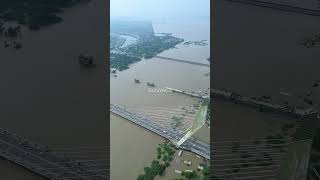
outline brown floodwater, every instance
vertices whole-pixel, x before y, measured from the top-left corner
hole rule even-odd
[[[88,4],[80,5],[66,10],[62,15],[64,21],[58,24],[43,28],[39,31],[33,33],[23,28],[22,48],[18,51],[0,46],[0,57],[1,61],[0,72],[1,91],[0,96],[0,116],[1,128],[16,132],[18,135],[25,136],[50,147],[107,146],[106,134],[108,133],[105,108],[106,84],[104,71],[104,64],[106,57],[107,7],[107,1],[101,0],[94,0]],[[0,160],[0,167],[1,179],[28,180],[43,179],[13,164],[9,164],[4,160]],[[95,68],[89,69],[80,67],[77,57],[84,52],[94,56],[97,64]]]
[[[148,92],[147,82],[154,82],[157,88],[169,87],[189,91],[195,91],[200,90],[207,91],[210,86],[210,77],[204,74],[211,72],[208,67],[204,67],[152,58],[153,59],[143,60],[130,66],[130,69],[117,73],[117,77],[111,77],[110,82],[110,99],[111,103],[130,108],[158,107],[165,108],[183,106],[189,106],[198,102],[198,99],[181,94]],[[116,179],[125,179],[132,180],[137,178],[139,174],[143,173],[143,168],[150,165],[152,160],[156,159],[156,149],[159,143],[163,142],[164,139],[153,133],[127,121],[127,120],[111,114],[111,178]],[[184,23],[154,23],[154,28],[156,32],[173,33],[175,36],[184,38],[187,40],[200,40],[205,39],[209,40],[209,26],[208,21],[199,25]],[[160,55],[169,57],[209,63],[205,59],[209,57],[209,46],[191,46],[177,45],[178,49],[171,49],[160,54]],[[188,169],[180,163],[181,166],[175,165],[168,169],[165,176],[159,179],[171,179],[176,177],[173,167],[182,170]],[[210,136],[208,128],[197,137],[208,142]],[[200,162],[199,158],[190,153],[190,156],[184,156],[180,159],[189,159],[195,162]],[[134,83],[134,78],[141,80],[140,84]]]
[[[219,89],[230,91],[251,97],[272,96],[272,101],[281,104],[285,101],[289,101],[290,105],[301,104],[292,98],[296,99],[299,95],[304,96],[310,88],[320,77],[319,67],[320,63],[319,59],[320,55],[319,47],[313,48],[305,48],[299,44],[303,38],[309,37],[320,32],[319,17],[306,15],[247,5],[225,1],[216,1],[214,36],[215,39],[214,44],[215,49],[214,58],[213,87]],[[294,127],[290,132],[286,132],[281,128],[286,124],[300,125],[297,119],[290,118],[271,113],[260,112],[256,109],[229,102],[223,101],[219,99],[213,99],[214,103],[213,142],[213,152],[219,152],[219,141],[223,141],[227,140],[232,141],[241,140],[264,139],[268,136],[280,135],[285,138],[292,137],[296,130]],[[312,97],[314,102],[320,102],[319,96],[314,96],[317,90],[312,88],[313,93]],[[283,97],[279,92],[291,94],[291,98]],[[236,152],[230,151],[230,155],[236,156]],[[216,161],[215,163],[220,165],[226,162]],[[279,2],[289,2],[289,0],[280,0]],[[305,1],[300,1],[301,5]],[[293,0],[290,2],[299,2]],[[259,175],[263,175],[262,171]]]
[[[299,44],[303,38],[308,37],[320,32],[319,17],[293,13],[264,8],[225,1],[218,1],[216,4],[216,10],[215,19],[216,25],[214,30],[215,34],[214,75],[214,88],[223,89],[236,92],[248,96],[260,96],[264,95],[272,97],[275,102],[282,103],[284,98],[279,93],[284,92],[291,94],[296,97],[299,95],[304,95],[317,80],[320,80],[319,61],[320,54],[319,47],[313,48],[305,48]]]

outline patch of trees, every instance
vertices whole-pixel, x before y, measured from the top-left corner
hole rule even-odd
[[[1,39],[5,48],[10,47],[10,46],[18,50],[22,48],[22,44],[21,43],[17,41],[22,36],[21,33],[21,27],[19,26],[9,27],[5,27],[4,24],[5,24],[4,22],[0,22],[0,41]]]
[[[118,70],[121,71],[128,69],[130,64],[132,64],[141,60],[140,58],[130,56],[123,54],[119,54],[111,53],[110,56],[110,68],[113,68]]]
[[[57,23],[62,21],[62,18],[56,14],[62,12],[64,8],[67,8],[76,5],[76,4],[91,1],[89,0],[0,0],[0,19],[7,21],[13,21],[26,26],[32,30],[38,30],[42,26],[46,26]]]
[[[154,176],[160,175],[160,176],[164,175],[165,170],[169,165],[170,167],[170,163],[173,159],[173,156],[175,152],[173,144],[168,144],[170,143],[166,141],[162,144],[159,144],[159,146],[157,149],[157,160],[152,161],[152,163],[150,167],[145,167],[144,170],[144,174],[138,176],[137,180],[152,180],[156,177]]]
[[[196,171],[190,171],[192,172],[186,171],[184,171],[180,174],[183,176],[187,178],[188,179],[194,178],[198,176],[197,175]]]
[[[151,58],[164,51],[175,47],[178,44],[184,41],[183,39],[177,38],[173,36],[152,36],[148,35],[148,36],[144,37],[146,36],[140,37],[140,38],[139,42],[131,46],[129,46],[123,51],[128,54],[132,54],[137,57],[148,59]]]
[[[305,38],[299,43],[303,46],[307,48],[311,48],[316,46],[320,44],[320,33],[319,33],[315,35],[310,37]]]
[[[144,169],[144,173],[146,174],[140,175],[138,176],[137,180],[153,180],[155,176],[159,175],[163,175],[166,167],[165,166],[165,165],[160,163],[159,161],[155,160],[153,161],[152,162],[152,163],[150,167],[145,167]]]
[[[205,165],[203,167],[203,176],[204,174],[203,180],[210,180],[210,167],[209,167]]]

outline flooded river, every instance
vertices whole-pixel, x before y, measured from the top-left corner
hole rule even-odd
[[[185,95],[172,93],[160,92],[149,92],[147,82],[154,82],[157,88],[171,87],[187,91],[196,91],[198,90],[207,91],[210,86],[210,78],[207,74],[211,71],[208,67],[199,66],[177,62],[164,60],[156,58],[144,60],[130,66],[130,69],[117,73],[117,77],[111,77],[110,82],[111,95],[110,98],[111,103],[121,105],[125,107],[138,107],[143,109],[143,107],[166,107],[189,106],[198,102],[198,100]],[[149,166],[152,160],[156,159],[156,152],[157,144],[163,142],[163,138],[134,124],[131,123],[126,120],[115,115],[111,114],[111,179],[124,179],[133,180],[137,178],[140,173],[142,175],[144,166]],[[199,41],[205,39],[209,41],[209,20],[200,23],[190,22],[153,22],[153,26],[156,33],[171,33],[179,38],[183,38],[187,41]],[[160,56],[182,59],[204,63],[208,63],[207,59],[210,55],[209,50],[209,46],[187,46],[180,44],[177,49],[171,49],[160,54]],[[169,168],[166,173],[168,175],[160,179],[172,179],[174,168]],[[205,133],[200,134],[209,142],[209,129],[206,127]],[[138,79],[142,82],[138,84],[134,82],[134,78]],[[193,154],[189,156],[196,162],[196,156]]]
[[[37,142],[53,147],[105,146],[108,138],[104,138],[108,131],[104,107],[106,92],[103,68],[105,59],[106,44],[105,35],[107,31],[106,25],[107,17],[106,0],[94,0],[88,4],[80,5],[67,10],[62,15],[64,21],[58,24],[44,28],[36,32],[31,32],[24,29],[22,33],[22,49],[17,51],[9,48],[4,48],[2,42],[0,48],[0,57],[1,61],[0,72],[1,91],[0,96],[0,119],[1,128],[16,132],[19,136],[25,136]],[[0,160],[0,167],[1,179],[10,180],[32,180],[43,179],[13,164],[9,164],[4,160]],[[80,53],[88,53],[96,58],[97,67],[90,69],[80,67],[77,59]]]
[[[227,1],[219,1],[216,5],[217,7],[215,32],[216,44],[214,44],[216,52],[215,57],[214,87],[220,89],[236,92],[240,94],[252,97],[264,96],[271,96],[276,103],[282,104],[287,99],[279,93],[284,92],[296,97],[300,95],[304,96],[316,81],[320,81],[319,60],[320,53],[319,47],[313,48],[306,48],[299,44],[304,38],[312,36],[320,32],[320,26],[319,21],[320,17],[294,13],[229,2]],[[320,102],[319,95],[315,101]],[[313,96],[317,93],[313,91]]]

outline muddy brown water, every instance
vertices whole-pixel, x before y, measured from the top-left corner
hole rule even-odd
[[[144,60],[130,66],[130,69],[117,73],[117,77],[111,77],[110,82],[110,103],[117,104],[126,107],[160,107],[164,108],[168,107],[187,106],[195,104],[199,100],[182,94],[149,92],[147,82],[154,82],[157,88],[171,87],[188,91],[207,90],[210,86],[210,77],[204,75],[210,72],[210,68],[170,61],[166,61],[156,58]],[[143,173],[143,168],[150,165],[152,160],[156,159],[156,152],[157,144],[163,142],[164,139],[155,134],[128,121],[115,115],[111,114],[111,179],[136,179],[138,175]],[[209,39],[208,20],[203,23],[195,23],[199,26],[194,25],[195,22],[178,22],[154,23],[155,32],[173,33],[174,36],[185,38],[187,40],[196,40]],[[209,57],[209,46],[190,46],[178,45],[178,49],[171,49],[160,54],[162,56],[184,59],[199,62],[207,62],[206,58]],[[200,160],[195,155],[190,153],[190,155],[181,158],[181,163],[172,163],[173,167],[166,170],[166,175],[159,179],[171,179],[178,176],[174,173],[174,169],[184,170],[188,168],[183,165],[183,159],[187,159],[192,160],[196,165]],[[208,129],[204,129],[195,136],[204,141],[209,142],[210,134]],[[140,79],[141,83],[136,85],[134,78]]]
[[[236,92],[248,96],[260,96],[265,95],[270,96],[276,101],[283,104],[283,98],[279,92],[287,92],[295,96],[304,95],[315,82],[320,79],[320,74],[319,67],[320,63],[319,58],[320,54],[319,47],[315,48],[306,48],[298,44],[303,38],[308,37],[320,32],[319,17],[293,13],[224,1],[219,1],[216,3],[215,28],[215,40],[214,45],[215,49],[214,60],[215,60],[213,77],[214,83],[214,88],[223,89]]]
[[[80,5],[66,10],[62,15],[64,22],[44,28],[37,32],[23,31],[22,43],[23,47],[18,51],[0,46],[0,58],[1,62],[0,71],[1,92],[0,97],[0,116],[1,128],[16,132],[18,135],[25,136],[37,142],[53,147],[106,146],[107,142],[106,134],[108,133],[106,115],[104,108],[106,94],[105,81],[103,69],[106,58],[106,47],[107,17],[106,0],[94,0],[88,4]],[[10,180],[29,180],[44,179],[4,160],[0,160],[0,167],[1,179]],[[83,52],[93,55],[96,59],[97,67],[90,69],[80,67],[77,58]]]

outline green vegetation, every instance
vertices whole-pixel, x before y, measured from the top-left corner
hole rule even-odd
[[[300,44],[306,47],[307,48],[311,48],[316,46],[320,44],[320,33],[316,34],[315,35],[310,37],[304,38]]]
[[[204,179],[202,180],[210,180],[210,176],[206,176],[202,178]]]
[[[122,70],[128,69],[129,65],[139,61],[143,58],[148,59],[152,58],[158,54],[166,50],[174,47],[178,44],[184,40],[171,36],[148,36],[140,37],[140,38],[137,43],[133,44],[130,45],[124,48],[119,48],[123,43],[122,39],[118,40],[116,40],[114,36],[113,39],[110,43],[110,47],[115,51],[111,53],[110,58],[111,56],[112,60],[110,63],[111,67],[113,67],[121,71]]]
[[[155,176],[160,175],[160,176],[164,175],[165,169],[170,166],[170,162],[171,162],[175,153],[175,150],[172,148],[175,146],[167,141],[163,142],[165,143],[159,144],[159,146],[157,149],[157,160],[152,161],[152,163],[150,167],[145,167],[144,170],[144,174],[138,176],[137,180],[153,180]]]
[[[172,117],[173,122],[170,123],[171,127],[174,129],[175,129],[182,123],[183,117],[179,117],[176,116]]]
[[[120,47],[125,43],[126,39],[122,37],[121,37],[117,34],[110,34],[110,50],[113,50],[117,48],[118,47]]]
[[[210,167],[205,164],[201,164],[199,165],[203,167],[202,174],[202,176],[203,174],[202,179],[200,174],[198,175],[195,170],[191,171],[183,171],[181,174],[182,177],[183,175],[183,178],[177,178],[173,180],[180,180],[197,179],[206,180],[210,180]],[[200,171],[200,169],[197,170]]]
[[[182,40],[184,39],[176,38],[177,37],[166,35],[168,36],[157,36],[151,35],[153,36],[147,35],[149,36],[141,36],[139,37],[139,41],[135,44],[127,47],[124,51],[126,54],[130,54],[136,57],[144,58],[146,59],[151,58],[164,51],[170,49],[174,47],[178,44],[184,41]]]
[[[57,15],[58,13],[63,12],[64,9],[75,5],[79,3],[87,2],[91,0],[0,0],[0,37],[5,48],[11,47],[17,50],[22,49],[22,44],[16,40],[21,37],[21,26],[27,27],[31,30],[39,30],[43,26],[47,26],[61,22],[62,18]],[[10,27],[8,22],[19,25],[12,26]]]
[[[187,179],[191,179],[197,177],[197,175],[196,171],[189,172],[185,171],[183,171],[181,175],[186,177]]]
[[[140,58],[138,58],[130,56],[123,54],[119,54],[111,53],[110,56],[110,68],[113,68],[118,70],[121,71],[128,69],[130,64],[132,64],[136,62],[140,61]]]
[[[159,161],[155,160],[153,161],[152,162],[151,167],[145,167],[144,170],[145,174],[141,175],[138,176],[137,180],[153,180],[156,175],[163,175],[166,167],[165,165],[160,163]]]
[[[62,21],[61,17],[57,16],[57,12],[58,13],[62,12],[64,8],[67,8],[79,3],[90,1],[88,0],[0,0],[0,19],[4,21],[11,21],[16,22],[19,24],[27,26],[30,30],[38,30],[42,26],[47,26],[53,24],[58,23]]]
[[[125,21],[112,21],[111,24],[110,42],[111,52],[113,60],[110,62],[111,66],[119,70],[123,70],[128,69],[129,65],[139,61],[143,58],[146,59],[152,58],[158,54],[164,51],[174,47],[185,40],[173,36],[170,34],[166,34],[159,36],[155,35],[153,29],[151,22]],[[136,42],[125,47],[122,46],[126,40],[120,35],[130,36],[138,39]]]
[[[203,180],[209,180],[210,178],[210,167],[209,167],[205,165],[203,165],[203,176],[204,174]]]
[[[170,161],[172,160],[172,156],[175,154],[175,150],[173,149],[174,145],[173,145],[167,141],[163,142],[165,143],[158,145],[161,146],[157,148],[157,152],[159,156],[160,155],[163,159],[163,161],[168,162],[166,161]]]
[[[19,41],[18,43],[18,39],[20,39],[22,35],[21,34],[21,27],[19,26],[12,26],[14,27],[9,26],[5,26],[5,23],[0,21],[0,40],[4,41],[3,42],[4,47],[12,47],[17,50],[22,48],[22,45]]]

